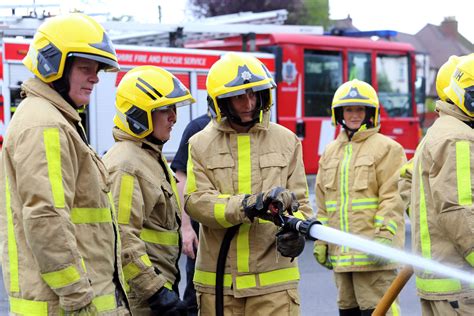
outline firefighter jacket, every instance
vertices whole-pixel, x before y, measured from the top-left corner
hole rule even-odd
[[[198,291],[215,294],[216,264],[223,237],[229,227],[239,225],[237,233],[232,240],[226,261],[224,280],[224,294],[239,297],[245,297],[266,294],[284,290],[297,288],[299,273],[296,261],[290,262],[290,258],[281,257],[277,252],[275,235],[278,229],[273,223],[257,219],[251,223],[245,216],[241,206],[242,201],[246,194],[254,194],[279,186],[294,192],[300,204],[295,216],[302,218],[308,218],[312,216],[303,164],[301,143],[294,134],[282,126],[269,122],[269,114],[267,111],[262,122],[255,125],[246,133],[237,133],[224,118],[219,124],[214,120],[190,139],[185,202],[185,209],[193,219],[201,223],[199,247],[194,278],[195,287]]]
[[[399,171],[406,159],[402,146],[391,139],[378,133],[380,127],[357,131],[350,141],[345,130],[341,131],[336,139],[328,145],[319,162],[319,171],[317,175],[315,187],[317,207],[317,219],[324,225],[349,233],[371,239],[379,237],[391,240],[394,247],[403,247],[405,231],[403,202],[398,192]],[[366,253],[344,246],[329,243],[328,255],[335,272],[372,271],[393,269],[398,266],[394,263],[390,263],[380,266],[375,264]],[[316,243],[326,243],[321,240]]]
[[[133,137],[115,127],[113,133],[116,143],[103,158],[111,176],[113,197],[118,214],[118,219],[122,241],[122,256],[124,276],[130,291],[131,305],[135,298],[145,301],[164,286],[171,290],[173,286],[179,282],[179,274],[178,261],[181,250],[180,223],[180,208],[175,179],[168,166],[166,159],[162,153],[162,145],[158,145],[146,140]]]
[[[21,86],[26,96],[17,109],[7,129],[2,156],[3,187],[0,229],[4,234],[3,272],[4,282],[9,297],[11,313],[15,315],[59,315],[61,308],[67,310],[77,310],[93,302],[101,314],[114,315],[125,307],[118,307],[123,303],[119,297],[125,294],[118,278],[122,278],[118,228],[110,194],[107,170],[99,157],[80,135],[80,117],[76,110],[55,91],[38,79],[29,79]]]
[[[474,273],[474,219],[473,194],[474,156],[472,152],[474,148],[474,130],[465,122],[473,122],[471,118],[466,115],[454,105],[441,101],[437,101],[437,109],[440,116],[428,130],[415,155],[412,184],[410,217],[412,229],[412,240],[413,250],[426,258]],[[416,284],[419,296],[425,299],[436,300],[452,300],[461,297],[474,297],[474,284],[466,284],[457,280],[433,273],[427,270],[416,270]]]
[[[399,192],[403,202],[404,207],[403,208],[407,211],[407,215],[409,215],[410,202],[411,196],[412,179],[413,169],[413,158],[407,162],[403,165],[400,171],[400,176],[398,186]]]

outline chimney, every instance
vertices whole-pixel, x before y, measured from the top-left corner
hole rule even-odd
[[[453,16],[449,16],[451,17],[445,17],[444,21],[441,23],[440,27],[443,34],[447,37],[453,38],[457,38],[458,36],[458,22],[457,22],[455,17]]]

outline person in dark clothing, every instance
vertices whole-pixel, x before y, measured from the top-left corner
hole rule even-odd
[[[195,266],[196,254],[198,242],[199,227],[199,223],[190,219],[186,212],[182,212],[182,228],[183,248],[182,252],[187,256],[186,269],[186,286],[183,298],[183,300],[186,304],[188,309],[188,315],[197,315],[198,311],[196,299],[196,293],[194,287],[193,281]],[[206,114],[204,114],[191,121],[186,127],[183,133],[181,141],[177,152],[171,164],[171,167],[179,181],[178,188],[181,200],[184,196],[184,187],[186,180],[186,169],[188,157],[188,140],[195,134],[202,130],[210,121],[210,117]]]

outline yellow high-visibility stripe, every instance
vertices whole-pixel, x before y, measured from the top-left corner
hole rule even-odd
[[[237,137],[238,149],[238,194],[252,194],[251,181],[251,159],[250,136],[248,135],[240,135]]]
[[[249,241],[249,236],[250,224],[242,223],[239,228],[239,231],[237,237],[237,268],[238,272],[249,272],[249,260],[250,256]]]
[[[474,252],[472,252],[468,254],[465,258],[468,263],[473,267],[474,267]]]
[[[179,236],[178,232],[170,231],[162,231],[164,232],[148,229],[143,229],[140,234],[140,238],[144,241],[152,243],[157,244],[172,246],[178,246],[179,242]]]
[[[144,266],[151,267],[152,265],[151,260],[150,260],[148,255],[146,254],[145,254],[140,257],[141,261],[146,265]]]
[[[236,287],[238,290],[251,288],[256,287],[256,279],[255,275],[251,274],[253,275],[249,275],[237,276],[236,279]]]
[[[424,258],[431,259],[431,239],[429,231],[428,222],[428,216],[427,212],[425,196],[424,185],[422,177],[422,171],[421,160],[419,166],[420,197],[419,204],[419,209],[420,207],[419,213],[420,237],[421,253]]]
[[[66,268],[56,271],[41,274],[41,276],[46,283],[53,289],[59,288],[71,285],[79,281],[81,277],[78,269],[74,266],[70,266]]]
[[[363,199],[353,199],[352,202],[352,210],[359,210],[370,209],[374,209],[378,208],[378,198],[365,198]]]
[[[299,280],[300,276],[299,271],[297,267],[290,268],[282,269],[261,273],[259,275],[260,286],[266,286],[275,284],[280,283],[284,283],[290,281],[294,281]]]
[[[406,177],[407,170],[408,171],[410,171],[412,173],[414,163],[414,159],[411,159],[411,160],[404,164],[400,170],[400,175],[402,178]]]
[[[197,189],[196,181],[194,171],[193,172],[194,168],[193,160],[191,154],[191,144],[189,144],[188,149],[187,171],[186,188],[186,194],[189,194],[196,191]]]
[[[116,299],[114,294],[110,294],[108,295],[104,295],[95,297],[92,301],[93,305],[97,308],[98,312],[104,312],[109,310],[113,310],[117,308],[117,304]]]
[[[457,141],[456,144],[456,173],[457,179],[458,201],[459,205],[465,205],[472,206],[472,195],[471,178],[470,155],[470,143],[467,141]]]
[[[194,274],[193,281],[200,284],[214,286],[216,285],[216,273],[212,272],[208,272],[196,269]],[[227,287],[231,287],[232,283],[232,275],[227,273],[225,274],[224,275],[224,286]]]
[[[102,223],[108,223],[112,222],[112,217],[111,212],[109,208],[73,208],[71,211],[71,221],[75,224],[81,224]]]
[[[441,293],[456,292],[461,290],[462,286],[460,281],[456,279],[423,279],[419,277],[416,277],[416,287],[420,290],[425,291],[423,292]]]
[[[141,272],[140,268],[135,264],[136,263],[131,262],[130,263],[124,266],[123,265],[122,271],[123,269],[124,280],[127,282],[132,279],[139,275]]]
[[[299,219],[304,220],[306,219],[304,215],[301,211],[297,211],[293,213],[293,215],[294,217]]]
[[[181,212],[181,204],[180,199],[178,193],[176,181],[174,177],[174,175],[169,167],[168,163],[165,156],[162,155],[162,160],[164,164],[166,169],[165,171],[167,172],[171,187],[174,194],[175,199],[179,209],[179,212]]]
[[[393,302],[391,306],[392,315],[395,316],[399,316],[401,315],[400,310],[400,309],[399,305],[395,302]]]
[[[60,137],[58,128],[46,128],[43,132],[45,151],[47,161],[48,169],[48,174],[52,192],[54,203],[55,208],[65,208],[65,201],[64,190],[62,180],[61,158],[61,154]]]
[[[223,227],[227,228],[232,226],[234,225],[230,223],[226,220],[225,216],[225,212],[226,204],[219,203],[215,203],[217,204],[214,204],[214,216],[217,222]]]
[[[349,198],[349,170],[352,154],[352,144],[347,144],[344,149],[344,154],[340,177],[341,204],[340,207],[340,227],[341,231],[348,232],[349,230],[348,212]],[[342,251],[345,252],[349,251],[349,248],[345,246],[342,246]]]
[[[128,174],[124,174],[121,178],[118,208],[118,224],[129,224],[130,220],[132,204],[134,185],[134,177]]]
[[[19,298],[13,297],[9,297],[10,308],[10,312],[18,315],[39,316],[48,316],[48,302],[27,300]]]
[[[18,253],[17,244],[14,230],[13,217],[11,206],[11,196],[8,177],[5,177],[5,196],[7,219],[8,245],[8,254],[10,278],[10,282],[9,286],[10,292],[19,292],[19,288]]]

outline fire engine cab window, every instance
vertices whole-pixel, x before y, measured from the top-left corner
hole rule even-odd
[[[383,108],[381,111],[386,113],[390,117],[410,117],[412,113],[410,92],[409,79],[409,61],[408,56],[396,55],[378,55],[376,61],[378,92],[380,102]]]
[[[304,79],[305,85],[304,89],[305,117],[327,117],[331,116],[331,106],[332,98],[338,86],[342,84],[342,57],[340,53],[334,52],[327,52],[305,51],[304,60],[305,66]]]
[[[371,57],[369,53],[348,53],[348,62],[349,72],[348,70],[349,77],[348,81],[356,79],[372,84],[371,75]]]

